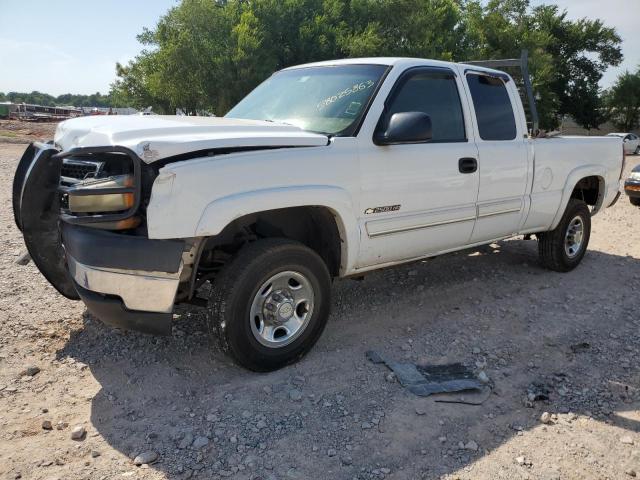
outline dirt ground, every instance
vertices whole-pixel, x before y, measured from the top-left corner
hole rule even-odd
[[[22,144],[42,140],[47,141],[53,138],[57,122],[32,122],[16,120],[0,119],[0,145],[5,144]]]
[[[300,363],[271,374],[255,374],[238,368],[213,350],[199,316],[184,313],[178,318],[171,337],[162,338],[115,331],[91,318],[80,303],[66,300],[53,290],[33,265],[15,265],[24,245],[12,217],[10,193],[14,167],[25,146],[2,144],[0,150],[0,228],[3,232],[0,264],[0,477],[14,479],[231,478],[236,479],[359,479],[622,479],[640,476],[640,332],[640,212],[623,196],[615,207],[595,216],[589,252],[580,266],[568,275],[549,272],[538,266],[536,242],[519,239],[371,274],[363,281],[341,280],[334,283],[333,313],[318,345]],[[383,366],[368,363],[364,353],[371,348],[391,359],[428,363],[461,362],[487,374],[494,389],[482,406],[435,402],[433,397],[419,398],[404,390]],[[529,401],[526,391],[533,382],[548,388],[548,400]],[[154,463],[137,467],[132,459],[143,453],[158,457]],[[79,440],[71,439],[76,425],[87,431]],[[547,425],[539,420],[543,411],[552,414]],[[639,163],[639,157],[629,157],[629,167]]]

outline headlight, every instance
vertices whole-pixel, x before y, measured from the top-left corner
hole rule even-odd
[[[134,205],[135,201],[134,193],[130,192],[117,193],[117,189],[130,189],[134,184],[134,179],[132,175],[120,175],[102,179],[90,180],[84,181],[74,185],[74,187],[67,190],[68,200],[68,210],[73,213],[108,213],[128,210]],[[103,194],[96,192],[100,190],[105,190]]]
[[[640,171],[632,171],[629,177],[630,180],[639,181],[640,181]]]

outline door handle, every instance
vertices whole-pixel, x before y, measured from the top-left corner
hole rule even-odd
[[[478,163],[476,159],[472,157],[465,157],[459,159],[459,169],[460,173],[467,174],[476,172],[478,167]]]

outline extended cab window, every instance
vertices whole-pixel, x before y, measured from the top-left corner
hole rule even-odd
[[[455,79],[453,72],[445,71],[440,72],[423,70],[419,70],[414,73],[409,73],[405,78],[401,80],[391,98],[385,114],[385,119],[390,119],[393,114],[404,112],[422,112],[427,114],[431,117],[432,125],[432,142],[453,142],[466,141],[464,120],[461,103]]]
[[[475,109],[479,132],[481,139],[489,141],[496,140],[512,140],[516,138],[517,132],[513,108],[504,82],[499,78],[476,74],[467,74],[467,80]]]

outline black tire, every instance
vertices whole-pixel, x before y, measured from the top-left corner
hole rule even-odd
[[[637,146],[634,152],[635,156],[636,155],[640,154],[640,146]]]
[[[567,272],[573,270],[581,261],[586,251],[590,237],[591,223],[591,215],[588,207],[584,201],[574,198],[570,199],[564,214],[559,224],[554,230],[537,234],[538,239],[539,255],[542,264],[548,269],[560,272]],[[570,224],[576,217],[580,217],[583,227],[583,233],[582,242],[578,250],[571,256],[565,251],[565,238]]]
[[[286,239],[271,238],[256,241],[242,248],[232,260],[224,266],[213,283],[209,300],[207,319],[210,331],[218,340],[222,350],[229,354],[239,364],[248,369],[259,372],[273,371],[296,361],[306,354],[317,341],[325,327],[330,311],[331,279],[326,264],[317,253],[300,243]],[[250,313],[253,300],[261,286],[274,275],[288,271],[298,272],[306,277],[313,291],[314,305],[305,328],[291,343],[277,348],[265,346],[258,341],[252,331]]]
[[[640,197],[629,197],[630,203],[635,206],[640,206]]]

